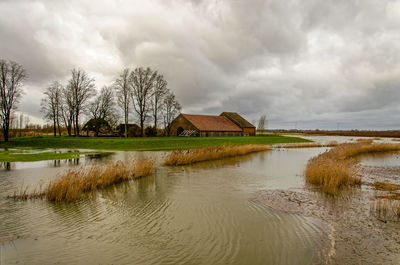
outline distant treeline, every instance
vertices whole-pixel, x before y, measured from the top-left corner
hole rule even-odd
[[[400,130],[375,131],[373,130],[287,130],[280,129],[276,130],[267,130],[257,131],[258,134],[274,134],[295,133],[311,135],[325,135],[338,136],[361,137],[383,137],[396,138],[400,138]]]
[[[107,131],[109,135],[113,135],[121,122],[124,126],[124,136],[128,136],[129,115],[133,115],[138,124],[138,131],[134,133],[143,136],[147,134],[156,135],[160,133],[170,135],[169,127],[174,118],[179,114],[181,107],[174,94],[168,87],[164,76],[157,71],[147,68],[138,67],[133,70],[126,68],[116,77],[114,82],[104,87],[98,92],[93,78],[82,69],[72,69],[70,78],[66,84],[56,81],[51,82],[45,90],[41,104],[43,116],[51,125],[54,136],[63,134],[65,132],[69,135],[81,135],[83,130],[90,131],[98,135],[101,130]],[[15,111],[19,102],[24,94],[23,87],[24,82],[28,77],[26,70],[16,62],[0,59],[0,124],[2,133],[1,137],[7,142],[9,137],[28,135],[39,133],[48,133],[49,126],[30,125],[28,116],[16,115]],[[85,125],[81,124],[82,116],[86,119]],[[160,121],[163,126],[158,126]]]

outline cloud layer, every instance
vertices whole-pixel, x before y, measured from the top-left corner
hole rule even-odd
[[[390,0],[367,0],[285,1],[277,0],[223,1],[215,0],[131,1],[125,0],[73,1],[24,1],[2,0],[0,4],[0,12],[5,15],[0,17],[0,58],[13,60],[22,64],[30,74],[25,86],[25,96],[18,109],[40,117],[40,98],[45,87],[53,80],[67,81],[72,68],[77,67],[84,69],[95,78],[98,88],[111,83],[124,67],[149,66],[163,73],[183,106],[184,112],[193,113],[216,114],[223,111],[237,111],[253,122],[262,114],[267,114],[270,128],[286,128],[399,129],[400,67],[400,2]]]

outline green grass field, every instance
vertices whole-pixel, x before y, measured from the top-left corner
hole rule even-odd
[[[111,152],[78,152],[80,151],[62,152],[49,151],[41,152],[29,152],[22,150],[7,150],[5,151],[0,151],[0,162],[28,162],[48,160],[56,160],[71,159],[78,158],[84,155],[93,156],[103,156],[108,155],[113,153]]]
[[[69,137],[65,136],[58,137],[50,136],[26,137],[12,138],[8,143],[0,142],[0,148],[20,148],[24,149],[28,148],[41,149],[53,148],[56,149],[60,148],[75,149],[106,150],[121,150],[152,151],[186,149],[211,146],[230,145],[259,144],[293,143],[300,142],[309,142],[309,140],[297,137],[272,135],[270,136],[241,137],[165,137],[143,138],[118,138],[116,137],[108,138]]]

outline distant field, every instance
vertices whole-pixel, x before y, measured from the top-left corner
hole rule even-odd
[[[48,136],[26,137],[12,138],[8,143],[0,142],[0,148],[33,148],[37,149],[58,148],[83,149],[108,150],[128,150],[147,151],[170,150],[185,149],[212,146],[229,145],[262,144],[290,143],[305,142],[309,142],[309,140],[297,137],[271,135],[273,136],[239,137],[176,137],[132,138],[104,138],[72,137],[64,136],[60,137]]]

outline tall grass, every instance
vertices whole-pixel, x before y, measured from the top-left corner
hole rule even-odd
[[[195,149],[183,150],[176,150],[170,153],[165,160],[164,165],[174,166],[183,165],[199,162],[212,160],[243,155],[255,152],[265,151],[271,149],[271,147],[267,145],[228,145],[230,146],[208,147]]]
[[[400,150],[400,144],[378,143],[373,143],[372,140],[366,140],[355,143],[347,143],[339,145],[309,160],[304,173],[306,182],[318,186],[327,194],[336,195],[341,188],[353,186],[361,184],[361,179],[358,174],[357,165],[357,156],[364,154],[371,153],[396,151]]]
[[[125,164],[120,161],[106,165],[93,165],[88,168],[83,167],[78,169],[71,169],[65,172],[54,181],[50,182],[43,191],[35,191],[31,193],[27,193],[26,189],[20,191],[9,197],[16,199],[46,198],[47,200],[59,202],[63,201],[67,202],[74,201],[81,199],[86,193],[98,190],[121,182],[146,176],[152,174],[154,170],[154,163],[148,159],[144,159],[134,163]]]
[[[400,185],[384,182],[376,182],[375,181],[374,186],[376,190],[387,191],[393,191],[400,190]]]

